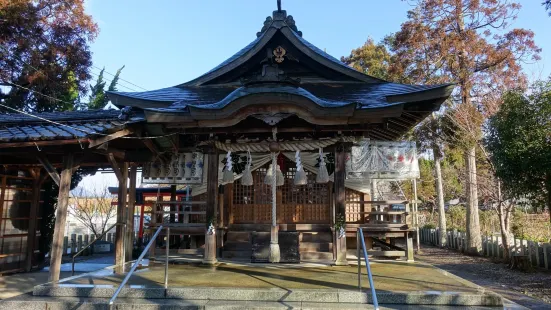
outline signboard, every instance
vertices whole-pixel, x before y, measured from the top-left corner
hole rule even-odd
[[[97,241],[93,246],[93,252],[96,253],[110,253],[111,251],[112,243],[107,242]]]
[[[203,153],[197,152],[193,152],[191,153],[177,153],[172,155],[170,162],[166,163],[159,161],[144,164],[142,172],[142,183],[147,184],[202,184],[203,180],[204,157]]]
[[[358,143],[352,147],[351,152],[347,157],[346,162],[347,179],[386,179],[399,180],[419,178],[420,174],[415,142],[372,141],[367,139]]]

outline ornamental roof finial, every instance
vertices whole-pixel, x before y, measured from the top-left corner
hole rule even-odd
[[[277,0],[277,7],[279,12],[281,12],[281,0]]]

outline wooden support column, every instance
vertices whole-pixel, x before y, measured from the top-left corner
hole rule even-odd
[[[170,203],[171,201],[170,208],[169,223],[176,223],[176,221],[177,217],[175,213],[179,211],[179,205],[174,204],[177,202],[177,189],[176,185],[171,185],[170,190],[171,190]],[[179,235],[176,233],[171,233],[169,241],[167,238],[167,242],[169,242],[172,248],[174,244],[177,244],[176,249],[179,247]]]
[[[73,154],[69,154],[63,157],[63,168],[60,177],[60,182],[57,206],[56,213],[56,217],[52,245],[50,253],[50,262],[49,281],[54,282],[58,282],[60,277],[60,268],[62,259],[63,243],[69,200],[69,196],[73,164]]]
[[[339,145],[336,147],[335,158],[334,187],[335,207],[336,216],[342,216],[346,221],[345,188],[345,151],[343,145]],[[335,242],[337,250],[336,256],[335,265],[348,265],[348,262],[346,258],[347,251],[346,242],[346,235],[340,236],[339,232],[335,230]]]
[[[217,225],[218,229],[217,230],[217,255],[221,258],[224,244],[224,236],[225,230],[223,229],[225,225],[224,222],[224,210],[225,200],[224,191],[225,185],[219,185],[218,192],[219,197],[218,198]]]
[[[234,223],[233,202],[233,194],[234,186],[233,182],[228,184],[224,185],[225,209],[227,216],[224,217],[225,221],[225,225],[229,225]]]
[[[218,153],[215,148],[208,149],[207,158],[207,189],[206,193],[207,195],[206,213],[207,225],[205,235],[205,249],[202,263],[211,265],[217,263],[216,252],[216,234],[209,234],[208,229],[209,221],[213,220],[213,225],[216,225],[216,212],[218,197],[218,174],[219,164]]]
[[[40,169],[33,169],[34,171],[33,175],[34,179],[31,199],[31,205],[29,215],[29,225],[27,237],[27,250],[25,270],[27,272],[31,271],[32,267],[32,262],[34,255],[34,251],[36,240],[36,232],[38,212],[40,201],[40,191],[42,183],[42,177],[41,179]]]
[[[128,167],[128,163],[125,162],[120,165],[120,169],[118,174],[118,177],[120,174],[118,191],[117,214],[117,223],[127,223],[127,191]],[[127,227],[120,225],[116,226],[115,247],[115,263],[117,266],[116,272],[123,272],[123,267],[126,261],[125,258],[126,255],[125,250],[125,239],[126,231]],[[113,170],[118,169],[117,167],[113,166]]]
[[[125,251],[126,261],[131,261],[132,257],[134,242],[134,217],[135,211],[136,193],[137,171],[137,166],[133,165],[130,168],[129,183],[128,202],[126,224],[127,225],[126,234]]]

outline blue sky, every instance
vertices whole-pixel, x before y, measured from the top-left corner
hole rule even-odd
[[[107,71],[113,73],[122,65],[126,65],[121,77],[148,90],[171,86],[185,82],[198,76],[214,67],[255,39],[265,20],[276,7],[276,0],[165,0],[161,1],[127,0],[86,0],[87,12],[93,16],[100,28],[100,34],[92,46],[94,66],[105,67]],[[406,2],[399,0],[282,0],[283,8],[294,17],[299,29],[307,40],[337,58],[349,54],[352,49],[362,45],[369,36],[378,41],[388,34],[399,30],[401,23],[406,20],[406,12],[411,8]],[[541,62],[524,66],[530,79],[546,77],[551,73],[551,19],[540,4],[541,0],[523,0],[523,8],[513,26],[531,29],[536,33],[536,41],[543,49]],[[100,174],[85,178],[80,185],[91,189],[118,184],[113,174]],[[119,91],[141,90],[121,80]],[[92,68],[95,74],[99,73],[98,69]]]
[[[99,36],[92,45],[94,66],[105,67],[107,71],[113,73],[122,65],[126,66],[121,77],[148,90],[171,86],[187,81],[209,70],[255,39],[265,20],[276,7],[276,0],[198,0],[162,1],[122,0],[113,1],[99,0],[86,0],[87,12],[93,16],[100,28]],[[406,20],[406,13],[411,7],[407,2],[399,0],[376,1],[372,0],[282,0],[283,9],[294,16],[298,27],[303,33],[304,38],[337,58],[349,54],[350,50],[363,44],[369,36],[378,41],[387,34],[398,31],[402,22]],[[537,44],[543,48],[542,59],[539,63],[524,65],[530,79],[547,77],[551,72],[551,21],[541,5],[541,0],[522,0],[523,7],[513,26],[531,29],[535,32]],[[121,82],[129,88],[120,87],[121,91],[140,88]]]

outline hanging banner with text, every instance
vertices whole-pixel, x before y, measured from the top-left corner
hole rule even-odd
[[[407,142],[375,141],[366,139],[352,146],[351,153],[347,154],[346,165],[347,179],[383,179],[402,180],[419,178],[420,174],[417,155],[415,142]]]
[[[187,153],[173,154],[169,163],[164,163],[157,161],[144,164],[142,174],[142,183],[147,184],[201,184],[203,180],[204,154],[196,151],[192,153]]]

